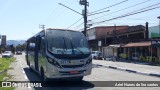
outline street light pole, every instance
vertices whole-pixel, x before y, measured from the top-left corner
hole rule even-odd
[[[159,19],[159,37],[160,35],[160,16],[156,17]]]

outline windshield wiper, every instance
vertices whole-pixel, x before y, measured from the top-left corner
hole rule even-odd
[[[64,36],[63,38],[64,42],[63,46],[64,44],[64,48],[63,48],[65,52],[67,49],[66,42]],[[64,55],[64,52],[63,53]]]
[[[80,49],[76,47],[77,51],[78,49],[83,55],[84,53],[84,52],[80,50]]]
[[[74,48],[81,52],[83,54],[85,53],[82,51],[74,45],[73,44],[71,40],[70,38],[70,40],[72,48],[72,52],[74,52],[75,54]]]

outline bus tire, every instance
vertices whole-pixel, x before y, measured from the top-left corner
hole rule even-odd
[[[79,76],[81,77],[75,77],[71,78],[71,81],[77,81],[81,82],[83,80],[83,76]]]
[[[83,76],[79,77],[78,78],[77,76],[76,81],[82,81],[83,80]]]

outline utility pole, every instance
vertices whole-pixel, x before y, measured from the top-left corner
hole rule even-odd
[[[39,28],[42,28],[43,31],[45,29],[45,25],[39,25]]]
[[[86,34],[87,28],[87,6],[89,6],[89,2],[88,4],[87,0],[80,0],[79,3],[80,5],[84,5],[84,11],[83,9],[82,13],[84,20],[84,35],[87,36]]]
[[[148,28],[148,24],[150,23],[146,22],[146,26],[145,35],[145,39],[148,40],[148,35],[149,33]]]

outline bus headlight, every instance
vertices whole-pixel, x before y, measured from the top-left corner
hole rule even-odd
[[[47,59],[49,63],[50,63],[59,68],[62,68],[58,62],[53,59],[52,59],[48,57]]]
[[[85,65],[86,66],[92,63],[92,57],[90,57],[87,61]]]

